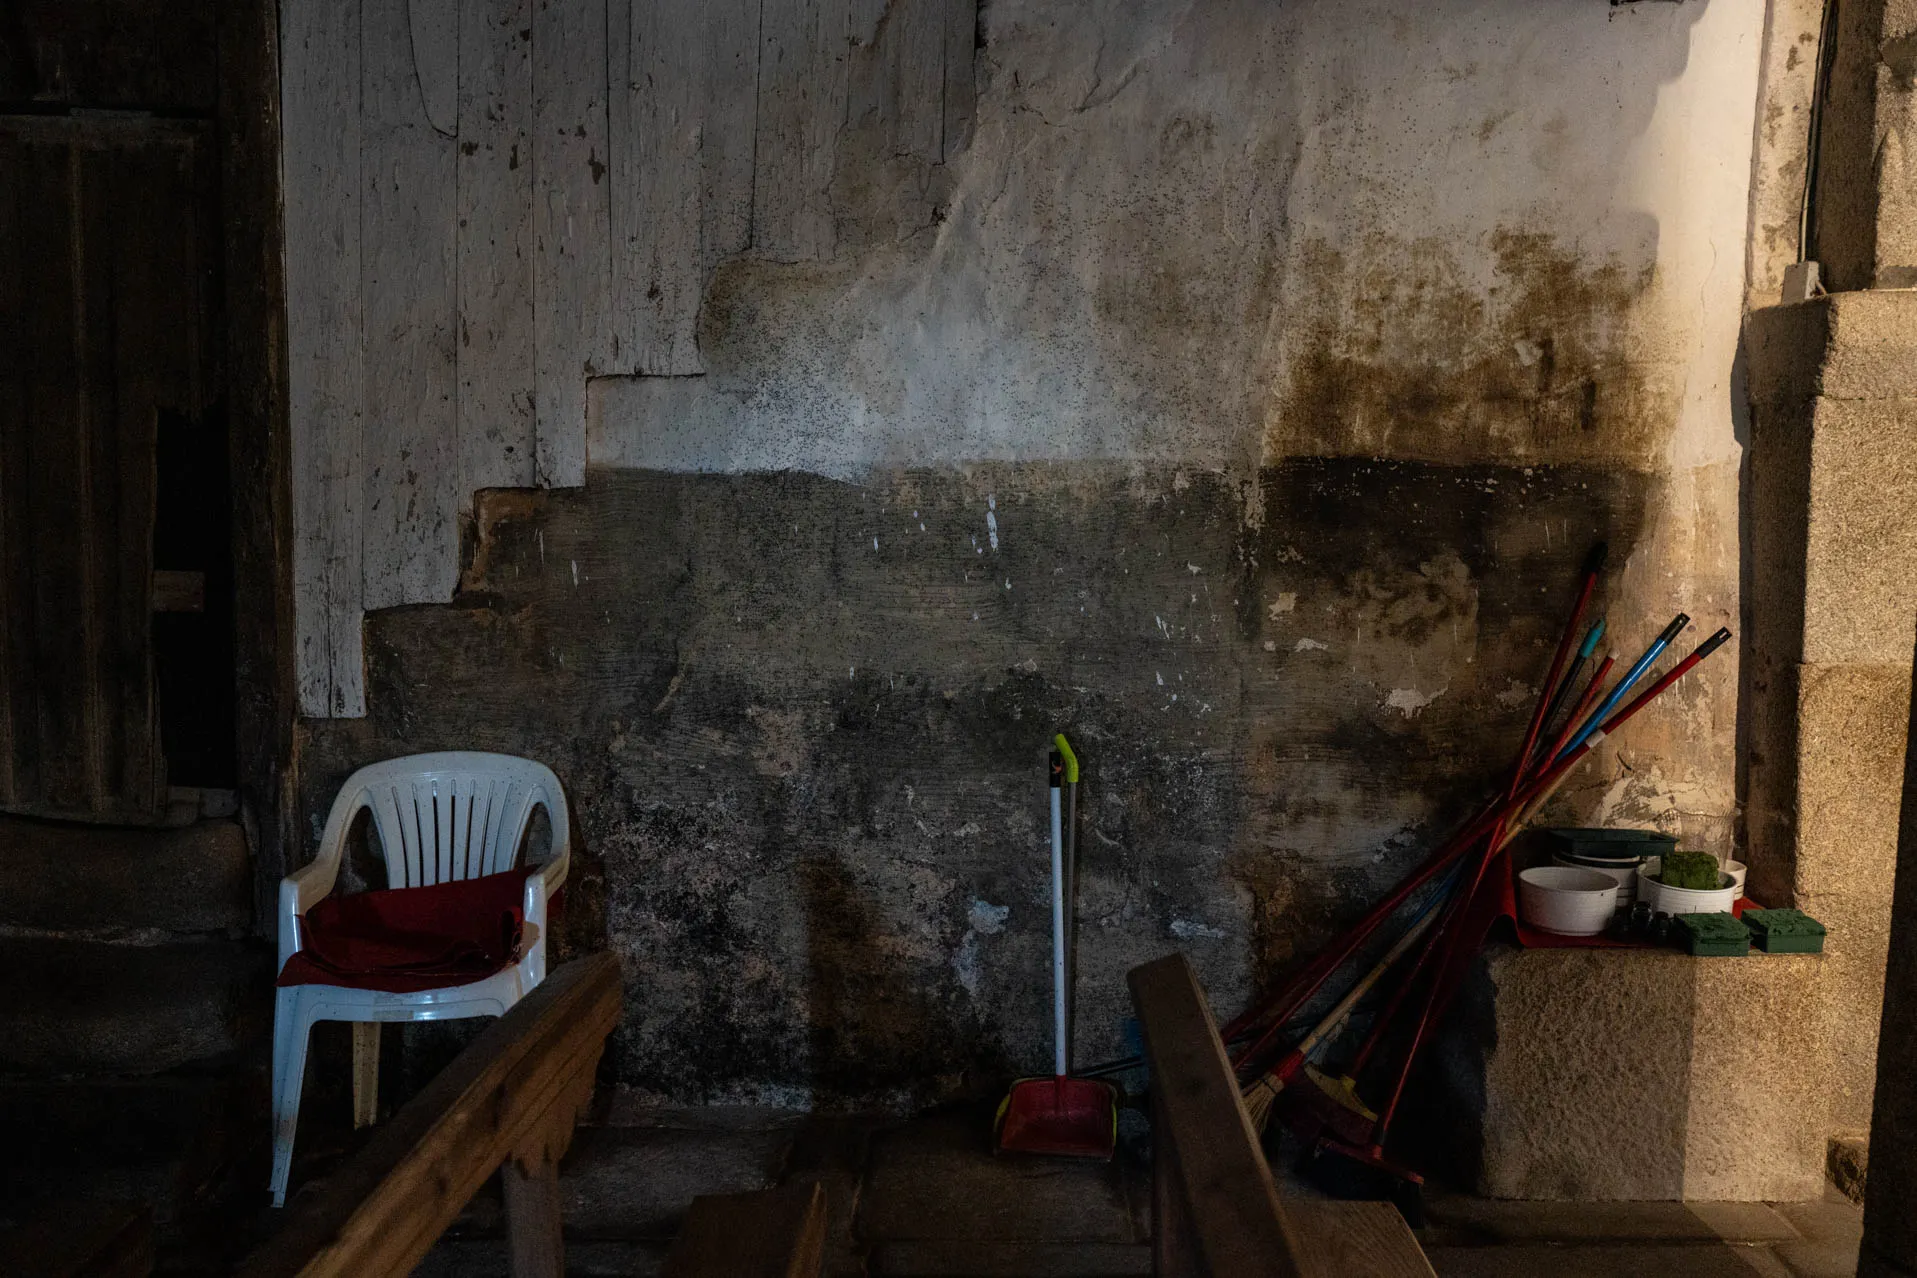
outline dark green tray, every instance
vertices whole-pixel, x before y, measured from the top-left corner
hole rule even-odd
[[[1554,850],[1577,856],[1616,856],[1620,855],[1661,856],[1676,849],[1678,837],[1651,830],[1600,828],[1547,828],[1542,833]]]

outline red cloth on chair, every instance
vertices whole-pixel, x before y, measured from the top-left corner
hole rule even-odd
[[[485,979],[520,959],[523,940],[523,886],[531,868],[431,886],[373,891],[325,898],[304,913],[301,920],[302,948],[290,957],[278,977],[278,986],[318,984],[401,993],[458,986]]]

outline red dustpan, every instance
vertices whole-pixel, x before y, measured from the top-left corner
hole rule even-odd
[[[1070,1051],[1071,913],[1075,844],[1073,832],[1078,764],[1063,734],[1054,738],[1057,749],[1051,756],[1050,795],[1053,894],[1055,1075],[1017,1080],[996,1113],[994,1146],[1000,1151],[1108,1159],[1114,1155],[1116,1136],[1116,1090],[1104,1082],[1068,1077]],[[1065,782],[1068,813],[1061,815],[1061,781]]]
[[[1100,1081],[1059,1076],[1027,1078],[1014,1083],[998,1112],[997,1143],[998,1150],[1107,1160],[1114,1155],[1116,1134],[1116,1096],[1114,1088]]]

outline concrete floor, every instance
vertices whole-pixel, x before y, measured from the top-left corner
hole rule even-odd
[[[1131,1143],[1112,1164],[995,1157],[989,1151],[985,1113],[947,1113],[911,1120],[808,1116],[761,1110],[646,1110],[613,1102],[579,1135],[562,1171],[570,1274],[655,1275],[688,1203],[698,1194],[743,1191],[795,1180],[823,1180],[833,1212],[827,1272],[876,1278],[1099,1278],[1150,1274],[1149,1170]],[[1439,1192],[1430,1196],[1422,1242],[1442,1278],[1631,1278],[1668,1273],[1693,1278],[1850,1278],[1862,1224],[1858,1210],[1833,1192],[1829,1201],[1792,1204],[1700,1203],[1561,1204],[1493,1202]],[[425,1278],[486,1278],[507,1273],[496,1190],[482,1195],[417,1272]],[[1284,1193],[1311,1192],[1286,1178]]]

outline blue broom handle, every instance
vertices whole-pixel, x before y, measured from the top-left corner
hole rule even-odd
[[[1561,760],[1578,748],[1601,725],[1630,689],[1645,673],[1688,623],[1688,616],[1680,612],[1653,642],[1574,735],[1553,761]]]

